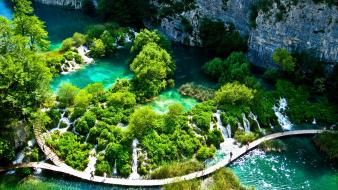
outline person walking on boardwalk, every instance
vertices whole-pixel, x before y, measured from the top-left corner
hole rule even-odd
[[[105,171],[103,175],[104,179],[103,181],[105,181],[107,176],[106,172]]]
[[[91,171],[90,175],[92,176],[90,178],[91,180],[94,179],[94,171]]]

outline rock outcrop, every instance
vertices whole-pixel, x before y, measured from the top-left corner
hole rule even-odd
[[[82,4],[83,0],[33,0],[36,2],[48,5],[59,6],[60,6],[76,9],[80,9],[82,8]]]
[[[324,3],[316,4],[311,0],[300,0],[296,5],[292,5],[289,0],[280,0],[281,4],[285,4],[286,10],[283,14],[281,19],[277,19],[277,14],[281,14],[276,3],[274,3],[269,11],[263,13],[261,10],[256,19],[257,26],[254,28],[250,27],[250,20],[249,18],[251,6],[258,0],[195,0],[196,4],[196,8],[176,15],[167,17],[162,19],[158,28],[162,32],[168,36],[172,40],[194,46],[201,45],[198,32],[199,24],[199,20],[204,17],[222,21],[226,24],[228,22],[232,22],[241,33],[243,35],[249,36],[248,47],[249,45],[248,58],[255,64],[259,66],[266,67],[273,64],[271,59],[274,49],[281,47],[286,48],[291,51],[296,51],[313,50],[321,60],[329,62],[338,62],[338,7],[334,6],[330,6]],[[191,24],[194,30],[190,33],[184,32],[181,20],[184,16]]]
[[[271,58],[274,50],[279,47],[287,48],[290,51],[297,51],[312,50],[311,52],[316,53],[321,60],[329,62],[338,62],[338,7],[331,7],[325,4],[315,4],[310,0],[309,0],[305,3],[300,3],[297,5],[289,7],[281,21],[277,21],[275,15],[278,11],[275,4],[273,8],[269,13],[259,15],[256,20],[257,25],[256,29],[251,31],[249,41],[249,50],[248,55],[250,59],[259,65],[266,67],[271,64],[272,60]]]

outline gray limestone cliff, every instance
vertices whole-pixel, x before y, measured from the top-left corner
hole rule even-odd
[[[254,28],[250,27],[250,21],[249,16],[251,7],[257,0],[195,0],[196,4],[196,9],[183,12],[177,15],[169,16],[162,19],[158,28],[162,32],[167,35],[170,39],[190,45],[195,46],[202,45],[198,33],[199,22],[200,18],[207,17],[227,23],[231,21],[242,34],[249,36],[248,47],[249,45],[248,55],[249,59],[255,64],[264,67],[269,66],[273,64],[271,59],[274,49],[281,47],[286,48],[291,51],[315,50],[318,57],[327,62],[338,62],[338,8],[335,6],[330,6],[326,4],[316,4],[311,0],[299,0],[297,5],[292,5],[289,0],[280,0],[285,6],[286,10],[281,19],[277,19],[277,14],[279,14],[278,5],[274,3],[269,11],[259,13],[256,19],[257,26]],[[184,32],[181,20],[182,16],[191,22],[193,29],[191,33]]]
[[[33,0],[36,2],[48,5],[59,6],[60,6],[76,9],[80,9],[82,6],[82,1],[84,0]]]

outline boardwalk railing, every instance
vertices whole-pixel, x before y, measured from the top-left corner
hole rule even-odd
[[[232,152],[232,156],[230,159],[229,155],[216,164],[201,171],[196,172],[188,174],[183,176],[164,179],[151,180],[143,179],[136,180],[121,178],[104,178],[99,176],[95,176],[92,179],[89,174],[84,172],[78,171],[68,166],[59,159],[55,153],[44,144],[44,140],[40,138],[41,132],[36,136],[40,147],[43,147],[43,151],[46,155],[55,165],[44,163],[39,163],[35,162],[9,166],[8,167],[0,168],[0,172],[15,168],[21,168],[25,167],[38,168],[49,170],[66,174],[94,182],[117,185],[128,186],[161,186],[167,184],[183,181],[190,180],[208,175],[225,166],[242,156],[249,151],[264,142],[270,140],[278,138],[287,136],[304,135],[310,135],[324,132],[325,130],[297,130],[293,131],[290,131],[271,134],[263,137],[254,141],[247,146],[242,146],[244,147],[234,149]]]

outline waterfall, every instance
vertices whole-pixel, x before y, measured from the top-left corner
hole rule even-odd
[[[88,53],[91,51],[85,46],[81,46],[77,48],[77,50],[79,54],[82,58],[85,64],[89,64],[94,63],[94,59],[87,56],[87,52]]]
[[[279,123],[283,130],[291,130],[291,129],[293,125],[289,120],[287,116],[284,112],[286,111],[287,105],[287,100],[284,98],[280,98],[278,105],[274,105],[273,109],[278,119],[278,123]]]
[[[238,126],[238,129],[244,130],[244,129],[241,123],[239,122],[237,122]]]
[[[65,113],[66,111],[65,109],[61,115],[61,118],[58,123],[57,127],[54,128],[49,131],[52,132],[53,132],[57,130],[61,132],[62,133],[66,132],[70,126],[71,124],[71,123],[67,117],[65,117]],[[61,124],[61,123],[65,123],[67,126],[64,128],[60,128]]]
[[[251,111],[249,114],[249,118],[250,118],[254,121],[256,122],[259,132],[260,130],[261,132],[261,128],[256,115],[254,115]]]
[[[22,163],[25,156],[25,149],[23,149],[23,150],[19,152],[16,158],[12,163],[15,164],[21,164]]]
[[[312,123],[314,125],[318,124],[317,123],[315,117]]]
[[[231,127],[229,123],[226,128],[227,134],[229,139],[230,137],[231,139],[232,134],[231,133]]]
[[[117,176],[115,175],[119,174],[117,173],[117,169],[116,158],[115,161],[113,169],[113,175]]]
[[[140,142],[136,139],[134,139],[132,145],[133,152],[132,157],[132,172],[129,177],[129,179],[136,179],[140,178],[140,176],[137,172],[138,166],[138,159],[137,150],[137,146],[139,143]]]
[[[232,137],[230,136],[229,135],[228,131],[223,125],[221,119],[221,112],[220,110],[216,110],[218,111],[212,115],[216,118],[217,122],[217,124],[216,124],[218,129],[220,130],[224,139]]]
[[[250,122],[249,121],[246,117],[245,113],[242,113],[243,121],[243,125],[245,132],[250,132]]]
[[[97,144],[90,152],[89,161],[87,165],[87,167],[84,172],[88,174],[89,175],[94,171],[95,173],[95,165],[97,161],[97,159],[95,155],[96,155],[96,148]]]

